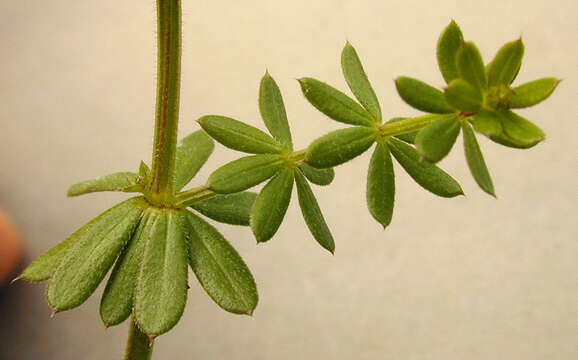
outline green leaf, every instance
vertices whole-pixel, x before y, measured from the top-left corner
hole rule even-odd
[[[452,114],[450,115],[440,115],[440,118],[418,132],[418,133],[415,139],[415,145],[419,154],[429,161],[435,163],[441,160],[449,153],[455,142],[460,130],[460,124],[456,115]]]
[[[470,171],[478,184],[485,192],[495,197],[495,192],[493,183],[475,135],[470,125],[466,121],[463,124],[463,134],[465,154]]]
[[[462,111],[469,112],[476,112],[481,109],[483,102],[483,96],[479,89],[476,88],[469,83],[462,79],[456,79],[451,81],[445,92],[445,98],[449,104]]]
[[[348,42],[347,42],[341,54],[341,63],[344,76],[349,87],[359,101],[374,118],[380,122],[382,117],[379,102],[373,89],[364,70],[357,53],[353,46]]]
[[[331,184],[334,178],[335,174],[333,168],[322,169],[318,169],[311,166],[305,163],[299,166],[299,168],[310,182],[317,185],[323,186]]]
[[[393,165],[390,152],[386,144],[378,144],[375,149],[370,162],[368,173],[366,195],[367,204],[370,212],[374,219],[378,221],[384,228],[390,224],[392,219],[394,205],[395,191],[395,179]]]
[[[435,165],[425,161],[421,161],[419,153],[413,148],[405,143],[394,138],[390,138],[388,143],[389,148],[396,159],[413,179],[420,185],[427,190],[441,197],[454,197],[459,195],[463,195],[463,191],[458,183],[447,173]]]
[[[459,77],[458,71],[456,65],[456,55],[464,40],[462,33],[458,25],[452,20],[450,24],[445,28],[440,37],[437,44],[437,56],[438,64],[446,83],[450,83],[454,79]]]
[[[214,148],[214,141],[202,130],[198,130],[185,137],[180,141],[176,151],[175,176],[175,190],[177,191],[181,190],[184,186],[190,182],[207,160],[212,153]]]
[[[230,118],[222,116],[209,115],[201,117],[198,121],[202,128],[212,137],[220,143],[231,149],[249,153],[259,154],[264,153],[282,153],[282,145],[266,133],[254,127]]]
[[[280,90],[273,78],[267,73],[261,78],[259,97],[259,107],[262,118],[267,128],[274,138],[284,145],[289,149],[293,148],[290,130],[284,104]]]
[[[561,80],[554,78],[544,78],[523,84],[517,87],[513,88],[514,94],[515,94],[510,105],[513,108],[526,108],[537,104],[543,101],[549,97],[557,87]]]
[[[200,218],[188,212],[187,217],[189,224],[189,263],[198,280],[209,296],[224,310],[234,313],[251,315],[258,304],[258,295],[256,285],[252,275],[244,262],[237,252],[216,229]]]
[[[545,135],[543,131],[533,123],[509,110],[504,110],[496,112],[500,118],[503,130],[503,136],[498,136],[490,137],[491,139],[504,145],[519,148],[530,148],[534,146],[545,139]]]
[[[70,198],[76,196],[89,193],[107,191],[136,192],[140,191],[141,187],[137,182],[138,175],[136,173],[128,172],[119,172],[107,175],[75,184],[70,187],[67,194]]]
[[[488,85],[492,86],[500,84],[508,85],[512,83],[518,73],[521,66],[524,50],[524,46],[521,39],[507,43],[500,49],[492,61],[489,65],[487,74],[488,76]]]
[[[102,296],[100,306],[100,316],[106,327],[117,325],[121,323],[129,317],[132,312],[134,301],[134,296],[137,280],[138,273],[140,268],[145,246],[151,236],[151,232],[154,228],[154,223],[158,217],[157,212],[153,211],[145,210],[138,226],[132,238],[125,247],[114,267]]]
[[[477,132],[481,133],[489,137],[496,135],[500,135],[502,132],[502,127],[500,118],[496,112],[492,110],[487,110],[483,109],[472,117],[472,121],[474,128]]]
[[[419,110],[430,113],[451,113],[455,111],[446,101],[443,92],[419,80],[408,77],[400,76],[395,81],[396,88],[401,98],[409,105]]]
[[[398,135],[395,135],[395,137],[408,143],[413,144],[414,144],[415,138],[417,134],[420,131],[413,131],[415,132],[406,133]],[[397,117],[389,120],[385,123],[388,124],[393,123],[409,119],[406,117]]]
[[[297,170],[295,173],[295,177],[298,193],[299,202],[304,219],[310,231],[318,243],[324,248],[333,254],[335,250],[335,245],[333,237],[326,223],[317,201],[305,177],[301,171]]]
[[[245,190],[254,186],[272,177],[283,165],[283,159],[280,155],[266,154],[248,156],[233,161],[220,167],[211,174],[208,180],[208,184],[209,188],[217,193],[233,193]]]
[[[302,91],[307,100],[317,109],[332,119],[341,122],[348,124],[366,126],[371,126],[374,122],[372,115],[356,102],[345,94],[327,84],[312,78],[302,78],[298,80],[301,86]]]
[[[136,182],[141,185],[142,189],[146,191],[152,179],[152,174],[150,169],[147,164],[143,161],[141,160],[139,167],[139,174],[137,179]]]
[[[218,195],[214,197],[201,200],[191,205],[192,208],[198,211],[202,214],[216,221],[234,225],[242,225],[247,226],[249,225],[251,209],[258,194],[251,192],[240,192],[226,195]]]
[[[277,231],[282,222],[290,202],[293,185],[293,171],[288,169],[283,169],[264,186],[259,194],[252,208],[250,222],[251,228],[256,238],[258,243],[267,241],[272,238]]]
[[[150,336],[157,336],[170,330],[178,321],[182,315],[186,303],[187,293],[187,277],[188,273],[187,262],[188,254],[186,240],[185,216],[187,216],[185,210],[177,210],[159,209],[157,217],[147,239],[141,264],[138,275],[135,296],[134,313],[137,324],[144,333]]]
[[[472,42],[464,42],[458,51],[456,57],[456,64],[460,78],[464,79],[480,91],[484,91],[487,87],[487,82],[485,68],[482,58],[476,45]]]
[[[123,202],[108,210],[91,222],[89,227],[80,236],[77,243],[66,255],[49,281],[47,289],[47,299],[51,307],[56,311],[63,311],[72,309],[82,304],[94,291],[115,261],[132,234],[139,221],[143,211],[147,205],[146,201],[140,197],[136,197]]]
[[[331,132],[315,140],[307,149],[306,162],[310,165],[317,168],[330,168],[344,163],[360,155],[368,149],[375,141],[376,135],[374,129],[363,127],[352,127]]]

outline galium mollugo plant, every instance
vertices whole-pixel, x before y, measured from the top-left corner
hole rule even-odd
[[[357,101],[323,82],[310,78],[299,79],[305,98],[329,118],[354,126],[325,134],[303,150],[294,150],[289,124],[281,93],[273,78],[267,72],[262,78],[259,93],[259,107],[262,119],[269,133],[228,117],[216,115],[203,116],[197,121],[202,128],[177,142],[180,72],[180,38],[181,24],[179,0],[158,0],[158,80],[154,146],[151,168],[142,161],[137,172],[119,172],[70,186],[68,195],[73,196],[102,191],[115,191],[139,194],[107,210],[31,263],[18,278],[33,282],[48,281],[47,300],[55,312],[70,310],[81,305],[95,290],[112,267],[100,304],[100,315],[105,326],[115,326],[132,317],[126,359],[150,359],[154,338],[169,331],[180,320],[187,298],[187,274],[190,267],[207,294],[224,310],[238,314],[252,314],[258,303],[256,284],[246,264],[230,244],[203,216],[225,224],[250,226],[258,242],[268,241],[275,235],[286,213],[295,183],[299,202],[305,221],[315,240],[333,254],[336,245],[309,183],[328,186],[335,176],[333,168],[358,156],[375,144],[367,178],[367,201],[370,213],[383,226],[389,225],[392,218],[395,189],[392,155],[420,186],[441,197],[453,197],[464,193],[457,181],[435,164],[449,152],[461,127],[464,134],[468,164],[480,186],[493,195],[493,186],[474,135],[474,129],[499,143],[518,148],[531,147],[544,138],[543,131],[509,110],[536,104],[550,95],[559,81],[549,78],[512,88],[510,84],[519,70],[523,48],[520,42],[506,44],[486,69],[473,43],[464,43],[458,27],[452,21],[438,42],[438,62],[449,87],[443,92],[411,78],[398,78],[396,84],[402,98],[412,106],[429,114],[413,118],[396,117],[384,122],[379,103],[353,46],[347,42],[342,52],[341,63],[345,78]],[[209,158],[214,148],[214,140],[229,148],[251,154],[221,166],[211,174],[205,185],[183,190]],[[246,190],[266,181],[265,185],[258,194]]]

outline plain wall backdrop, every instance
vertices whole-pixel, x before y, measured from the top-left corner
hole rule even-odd
[[[209,299],[191,274],[188,305],[179,325],[156,341],[154,359],[356,359],[363,360],[386,359],[485,359],[572,360],[578,356],[578,263],[576,194],[578,167],[576,152],[578,5],[577,1],[305,1],[203,1],[183,0],[183,38],[181,136],[199,128],[194,120],[205,114],[224,114],[263,128],[257,105],[258,83],[266,68],[278,82],[283,94],[297,149],[306,147],[316,137],[343,126],[326,118],[305,101],[294,78],[311,75],[346,91],[340,68],[340,52],[347,39],[356,47],[381,103],[384,117],[420,115],[397,96],[392,79],[405,74],[443,87],[434,54],[439,32],[454,18],[468,39],[476,42],[488,62],[502,44],[523,35],[527,54],[516,84],[550,75],[565,79],[549,101],[520,112],[545,130],[548,140],[528,151],[505,148],[478,137],[496,186],[498,201],[479,191],[467,168],[460,142],[441,166],[459,180],[468,196],[450,200],[439,198],[421,189],[397,166],[396,209],[393,222],[386,232],[370,217],[365,204],[365,179],[370,152],[336,170],[336,180],[330,187],[314,189],[337,243],[335,257],[320,248],[309,234],[294,198],[285,221],[275,239],[257,247],[248,228],[217,225],[250,266],[260,290],[260,303],[253,318],[226,314]],[[28,262],[127,194],[99,194],[66,200],[66,188],[72,183],[112,172],[137,169],[140,159],[150,162],[154,117],[156,30],[154,1],[67,1],[0,1],[0,205],[12,216],[24,235]],[[0,301],[0,359],[121,359],[127,334],[126,324],[105,331],[97,312],[102,286],[83,307],[50,318],[43,285],[18,283],[3,291]],[[214,168],[241,155],[217,145],[214,155],[193,183],[202,184]]]

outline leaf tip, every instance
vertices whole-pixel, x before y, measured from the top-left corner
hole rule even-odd
[[[251,309],[247,311],[246,310],[245,315],[251,316],[249,317],[253,317],[254,309]]]
[[[53,308],[52,310],[52,314],[51,312],[50,318],[54,318],[56,314],[57,314],[62,311],[56,308]]]
[[[152,344],[155,339],[158,335],[154,334],[148,334],[147,336],[149,340],[150,341],[148,342]]]
[[[10,281],[9,285],[11,285],[15,283],[15,282],[24,278],[24,276],[25,275],[21,274],[19,275]]]

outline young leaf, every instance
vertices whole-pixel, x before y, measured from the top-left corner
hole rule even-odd
[[[189,212],[187,216],[189,235],[189,263],[198,280],[209,296],[222,308],[227,311],[238,314],[246,314],[251,315],[258,302],[258,295],[256,285],[252,275],[244,262],[237,252],[216,229],[200,218]]]
[[[521,39],[507,43],[500,49],[492,61],[489,65],[487,74],[488,78],[488,85],[492,86],[500,84],[508,85],[512,83],[518,73],[521,66],[524,50],[524,46]]]
[[[336,166],[346,162],[358,156],[367,150],[375,141],[376,135],[374,129],[363,127],[352,127],[331,132],[315,140],[307,149],[306,162],[310,165],[317,168],[328,168]]]
[[[259,154],[264,153],[281,153],[282,149],[282,145],[266,133],[254,127],[230,118],[222,116],[209,115],[201,117],[198,121],[202,128],[212,137],[220,143],[231,149],[249,153]]]
[[[293,171],[288,169],[283,169],[266,184],[257,197],[252,208],[250,222],[251,228],[256,238],[258,243],[267,241],[272,238],[277,231],[282,222],[290,202],[293,185]]]
[[[69,187],[67,195],[71,197],[89,193],[107,191],[136,192],[140,191],[141,187],[137,182],[138,175],[136,173],[128,172],[119,172],[107,175],[75,184]]]
[[[500,118],[503,130],[503,136],[499,136],[489,137],[493,140],[504,145],[519,148],[530,148],[534,146],[545,139],[545,134],[539,127],[522,117],[509,110],[504,110],[496,112]]]
[[[458,71],[456,65],[456,55],[463,42],[463,35],[458,25],[452,20],[450,24],[445,28],[440,37],[437,44],[437,58],[439,67],[445,80],[449,84],[454,79],[459,77]]]
[[[203,130],[199,130],[192,133],[181,140],[176,151],[175,176],[175,190],[180,191],[194,177],[210,156],[214,148],[214,142]]]
[[[544,78],[526,83],[512,89],[515,94],[510,105],[513,108],[526,108],[537,104],[548,98],[556,88],[561,81],[555,78]]]
[[[393,165],[389,148],[383,144],[378,144],[375,149],[370,162],[368,173],[367,181],[366,198],[368,207],[371,214],[384,228],[390,224],[392,219],[394,205],[395,191],[395,182]]]
[[[415,145],[420,155],[429,161],[435,163],[441,160],[449,153],[455,142],[460,130],[460,124],[455,114],[440,116],[440,118],[421,130],[417,135],[415,139]]]
[[[455,111],[446,101],[443,92],[419,80],[408,77],[400,76],[395,81],[396,88],[401,98],[409,105],[419,110],[430,113],[437,113],[441,114],[446,113],[451,113]]]
[[[445,90],[445,98],[447,102],[457,109],[467,112],[476,112],[481,109],[483,102],[483,96],[479,89],[476,88],[469,83],[462,79],[453,79]]]
[[[280,155],[266,154],[248,156],[233,161],[220,167],[211,174],[208,180],[208,187],[217,193],[233,193],[245,190],[254,186],[272,177],[281,167],[283,163],[283,159]]]
[[[134,303],[134,296],[138,273],[140,268],[145,246],[154,228],[154,224],[158,216],[156,212],[145,210],[138,226],[132,238],[122,252],[114,267],[102,296],[100,306],[100,315],[102,320],[106,327],[117,325],[121,323],[129,317],[132,311]]]
[[[52,308],[58,311],[70,310],[82,304],[94,291],[108,271],[131,236],[147,204],[143,198],[137,197],[123,202],[108,210],[97,218],[95,220],[87,231],[83,233],[77,244],[71,249],[58,267],[49,281],[47,289],[47,299]]]
[[[342,70],[349,87],[359,101],[372,116],[379,122],[381,122],[381,111],[379,103],[375,93],[371,85],[360,61],[357,53],[353,46],[348,42],[347,42],[341,54],[341,60]]]
[[[395,135],[395,137],[406,142],[410,144],[414,144],[415,138],[417,134],[420,131],[413,131],[415,132],[406,133],[398,135]],[[403,117],[397,117],[389,120],[385,123],[388,124],[398,122],[403,120],[407,120],[409,118]]]
[[[289,149],[293,148],[290,130],[287,118],[286,112],[281,93],[275,81],[267,72],[262,78],[260,85],[259,100],[259,107],[262,118],[267,128],[274,138],[284,145]]]
[[[322,186],[329,185],[333,181],[335,174],[333,168],[319,169],[313,167],[305,163],[304,163],[298,167],[303,173],[308,180],[314,184]]]
[[[403,142],[394,138],[390,138],[388,142],[389,148],[396,159],[414,180],[425,189],[441,197],[454,197],[459,195],[463,195],[463,191],[458,183],[448,174],[434,164],[420,160],[420,155],[415,149]]]
[[[474,178],[480,187],[487,193],[495,197],[495,192],[493,183],[475,135],[471,127],[468,123],[464,122],[462,126],[463,128],[463,134],[465,154],[469,168]]]
[[[476,45],[472,42],[465,42],[458,51],[456,57],[456,64],[460,78],[464,79],[480,91],[484,91],[487,87],[487,84],[485,68],[482,58]]]
[[[299,202],[303,216],[308,227],[317,242],[324,248],[333,254],[335,250],[335,245],[334,240],[329,228],[326,223],[317,201],[305,177],[298,169],[295,173],[295,177],[298,193]]]
[[[302,78],[298,80],[301,86],[302,91],[307,100],[317,109],[332,119],[341,122],[348,124],[364,126],[371,126],[374,121],[372,115],[356,102],[343,93],[327,84],[312,78]]]
[[[162,209],[158,210],[158,217],[153,226],[147,239],[141,264],[138,275],[135,296],[134,313],[137,324],[144,333],[150,336],[157,336],[170,330],[178,321],[182,315],[187,297],[187,277],[188,271],[187,262],[188,254],[186,242],[185,224],[185,211]]]
[[[242,225],[247,226],[249,225],[251,209],[257,196],[257,193],[247,192],[236,193],[223,195],[218,195],[212,198],[204,199],[194,203],[191,207],[207,217],[219,222],[235,225]]]

